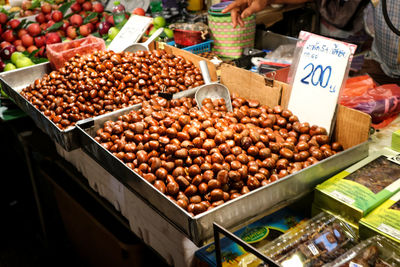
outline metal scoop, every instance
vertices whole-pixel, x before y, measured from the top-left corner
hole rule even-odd
[[[202,60],[199,63],[205,85],[198,88],[195,94],[195,99],[199,108],[202,108],[202,103],[205,98],[216,99],[224,99],[228,111],[232,111],[232,105],[229,91],[227,87],[217,82],[211,82],[211,80],[209,72],[206,61]]]
[[[129,46],[124,49],[124,52],[131,52],[133,53],[139,51],[149,51],[149,44],[151,43],[164,32],[164,28],[160,28],[152,34],[144,43],[135,43]]]

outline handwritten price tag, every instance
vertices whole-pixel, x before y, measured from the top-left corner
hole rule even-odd
[[[289,102],[288,107],[293,113],[298,115],[301,122],[308,122],[312,125],[317,125],[325,127],[329,134],[332,128],[339,94],[341,88],[345,81],[344,80],[348,73],[348,68],[355,50],[356,46],[306,32],[301,32],[299,37],[301,40],[298,45],[304,45],[299,58],[292,85],[292,90]]]
[[[149,26],[152,22],[152,18],[146,17],[144,16],[132,15],[117,35],[109,45],[108,49],[117,52],[121,52],[127,47],[135,43],[139,42],[139,41]]]

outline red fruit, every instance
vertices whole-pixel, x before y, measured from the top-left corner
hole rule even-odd
[[[86,2],[86,0],[77,0],[76,2],[80,4],[82,4]]]
[[[87,23],[86,25],[86,27],[87,25],[90,30],[90,32],[93,32],[95,30],[95,26],[91,23]]]
[[[58,36],[65,37],[65,32],[61,29],[56,32],[60,35]]]
[[[103,22],[101,22],[98,27],[98,30],[100,35],[104,35],[108,34],[108,32],[111,26],[112,25],[105,21]]]
[[[13,43],[14,46],[17,46],[22,45],[22,40],[18,39],[19,40],[15,40]]]
[[[93,11],[99,13],[105,12],[104,11],[104,6],[100,3],[94,3],[92,7]]]
[[[61,28],[65,33],[67,29],[70,25],[70,24],[67,20],[64,20],[64,22]]]
[[[143,16],[145,15],[145,10],[142,8],[135,8],[132,13],[133,14]]]
[[[27,48],[32,45],[34,44],[34,39],[28,34],[24,34],[26,35],[22,36],[21,41],[22,41],[22,45]]]
[[[84,2],[82,5],[83,10],[87,11],[91,11],[92,9],[92,3],[90,2]]]
[[[80,12],[82,9],[80,4],[76,2],[77,3],[72,4],[70,8],[71,8],[72,12],[77,13],[75,12]]]
[[[51,20],[47,22],[47,28],[48,28],[55,24],[55,21]]]
[[[108,16],[106,20],[109,24],[114,25],[116,25],[114,23],[114,19],[112,15],[111,15],[109,16]]]
[[[0,24],[4,25],[7,21],[8,20],[8,16],[4,13],[1,13],[0,11]]]
[[[36,46],[33,45],[29,47],[28,46],[27,51],[28,53],[32,53],[34,51],[38,49]]]
[[[16,38],[12,30],[7,30],[2,34],[1,38],[2,36],[2,39],[10,43],[14,42],[16,39]]]
[[[33,23],[29,25],[28,25],[27,29],[28,33],[32,36],[36,36],[40,34],[42,30],[39,24],[37,23]]]
[[[41,25],[40,23],[40,27],[42,30],[46,30],[47,28],[47,23],[42,23]]]
[[[83,25],[79,27],[79,31],[81,35],[85,37],[89,35],[91,32],[90,27],[89,29],[88,25]]]
[[[51,13],[52,9],[51,5],[50,4],[45,2],[46,3],[43,3],[41,7],[41,11],[45,14],[47,14]]]
[[[63,15],[61,11],[57,10],[53,11],[52,15],[52,19],[56,22],[61,21],[63,17]]]
[[[71,25],[78,27],[82,25],[83,21],[83,19],[80,15],[76,14],[75,14],[70,17],[70,21]]]
[[[86,11],[81,11],[78,13],[81,17],[86,18],[87,16],[87,15]]]
[[[46,44],[46,40],[45,36],[38,36],[34,38],[34,42],[35,44],[38,48],[42,47]]]
[[[19,39],[20,37],[20,40],[22,36],[28,33],[29,32],[25,29],[21,29],[17,32],[19,33],[17,35]]]
[[[46,45],[50,44],[59,43],[61,42],[61,37],[57,34],[59,33],[51,32],[46,34]]]
[[[0,48],[2,49],[6,47],[11,45],[12,44],[6,41],[4,41],[0,43]]]
[[[1,24],[0,27],[0,36],[3,32],[3,30]]]
[[[32,5],[32,2],[30,1],[23,1],[21,6],[22,10],[27,10],[31,9]]]
[[[0,51],[0,57],[4,60],[10,60],[12,54],[16,51],[16,47],[12,45],[11,45],[9,46],[8,46],[4,48]]]
[[[69,26],[67,29],[67,36],[72,39],[75,39],[77,36],[76,28],[72,26]]]
[[[1,73],[4,69],[6,65],[0,58],[0,71]]]
[[[51,20],[52,20],[52,16],[51,13],[47,13],[49,14],[45,14],[45,21],[47,22]]]
[[[39,13],[35,18],[36,21],[40,24],[44,23],[45,21],[46,23],[46,18],[44,14],[43,13]]]
[[[16,51],[20,52],[24,52],[26,50],[24,46],[20,45],[18,46],[16,46]]]
[[[17,28],[19,26],[20,22],[19,20],[15,19],[11,19],[7,24],[13,29]]]

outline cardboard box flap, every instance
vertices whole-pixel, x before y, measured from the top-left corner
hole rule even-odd
[[[257,100],[263,105],[267,105],[273,107],[279,104],[281,96],[281,87],[277,86],[273,87],[266,85],[265,77],[261,75],[242,69],[233,66],[227,65],[222,67],[221,68],[221,74],[220,79],[221,83],[227,86],[232,93],[236,93],[240,96],[248,99],[252,99]],[[249,90],[250,87],[253,90]]]

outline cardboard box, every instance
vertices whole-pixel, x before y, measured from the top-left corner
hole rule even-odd
[[[400,243],[400,192],[399,192],[393,196],[365,217],[360,220],[360,235],[363,239],[374,235],[378,233],[387,237],[395,241]]]
[[[400,190],[400,155],[395,151],[388,149],[384,149],[373,154],[365,159],[341,172],[316,187],[314,203],[320,207],[329,210],[333,213],[338,215],[355,224],[363,217],[375,208]]]
[[[234,232],[234,234],[257,249],[262,247],[273,240],[304,219],[304,217],[288,209],[282,209]],[[241,263],[257,259],[248,253],[238,244],[225,237],[220,240],[223,261],[222,266],[227,267],[239,266],[239,262]],[[209,266],[217,266],[214,242],[197,250],[195,254],[197,258],[205,263]]]

